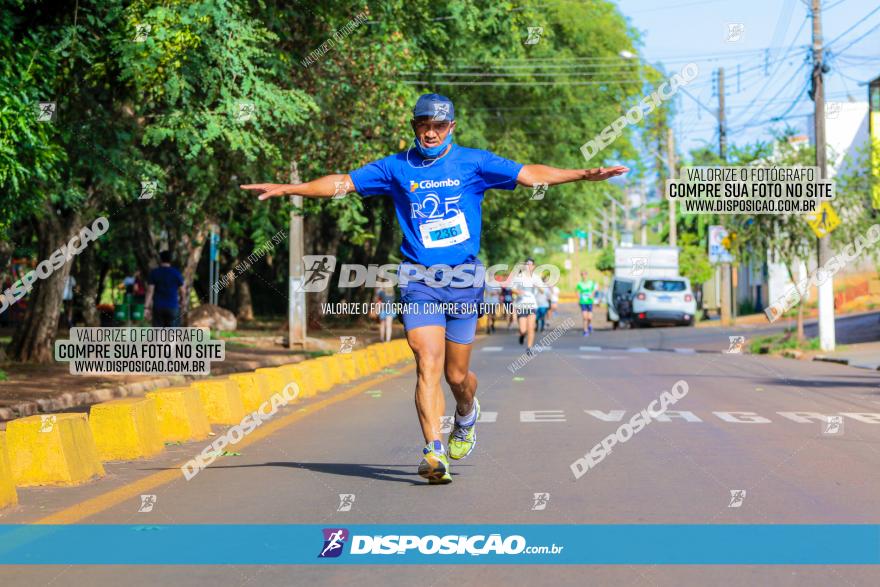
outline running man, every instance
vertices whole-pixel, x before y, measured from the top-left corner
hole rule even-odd
[[[383,195],[392,197],[403,236],[401,251],[403,259],[399,271],[402,303],[419,310],[402,313],[407,340],[414,353],[417,367],[415,403],[425,443],[418,472],[433,485],[452,482],[448,458],[462,459],[472,452],[476,442],[475,426],[480,410],[476,397],[477,377],[468,369],[478,316],[474,308],[483,300],[483,267],[478,258],[482,222],[481,205],[486,189],[514,190],[518,184],[531,188],[538,183],[553,185],[576,181],[602,181],[629,171],[623,166],[593,169],[560,169],[542,165],[523,165],[483,150],[462,147],[452,143],[456,124],[453,103],[447,97],[428,93],[417,100],[411,122],[415,137],[412,148],[366,165],[347,174],[332,174],[301,184],[258,184],[241,186],[259,193],[259,199],[293,195],[328,198],[357,191],[362,197]],[[454,425],[444,448],[440,433],[441,418],[446,410],[441,381],[444,374],[456,401]],[[443,271],[451,268],[475,278],[450,281]],[[439,308],[438,303],[451,304]]]
[[[588,279],[588,272],[585,270],[581,272],[581,281],[577,284],[576,289],[579,296],[579,302],[583,320],[583,336],[589,336],[592,332],[592,312],[597,285],[593,280]]]

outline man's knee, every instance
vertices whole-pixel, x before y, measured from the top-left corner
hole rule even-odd
[[[428,378],[435,378],[439,379],[440,374],[443,369],[443,358],[441,353],[427,352],[422,351],[415,354],[419,375]]]
[[[461,367],[447,365],[445,369],[445,376],[447,383],[451,386],[455,387],[463,385],[467,379],[468,373],[469,372],[467,368],[462,369]]]

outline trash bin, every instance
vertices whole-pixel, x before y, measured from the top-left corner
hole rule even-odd
[[[116,304],[114,312],[114,318],[119,322],[126,322],[129,320],[129,316],[130,306],[127,304]]]
[[[140,321],[144,319],[144,315],[145,305],[143,304],[134,304],[132,310],[131,316],[133,321]]]

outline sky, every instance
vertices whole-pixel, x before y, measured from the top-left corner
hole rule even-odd
[[[814,104],[807,95],[809,76],[808,58],[812,31],[808,8],[802,0],[617,0],[621,12],[642,35],[641,55],[649,63],[661,63],[670,75],[691,61],[699,66],[699,76],[685,87],[704,107],[680,91],[675,99],[678,113],[674,126],[679,153],[707,144],[718,146],[716,111],[719,104],[713,74],[720,67],[724,68],[728,144],[743,144],[771,138],[770,129],[783,129],[787,123],[805,135]],[[822,13],[823,35],[829,50],[827,61],[832,70],[826,75],[826,101],[867,101],[867,81],[880,77],[880,0],[824,0]],[[728,41],[729,25],[742,25],[738,39]]]

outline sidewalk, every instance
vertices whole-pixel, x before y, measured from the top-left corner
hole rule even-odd
[[[880,341],[870,342],[847,345],[835,351],[814,356],[812,360],[838,363],[854,367],[874,370],[880,370]]]

